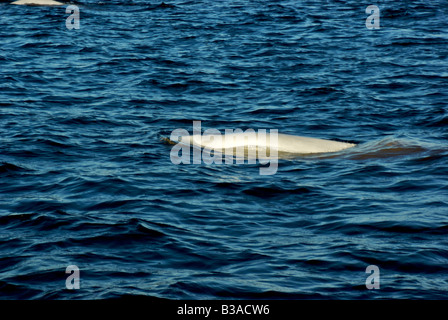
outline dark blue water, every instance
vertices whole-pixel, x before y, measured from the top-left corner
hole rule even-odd
[[[389,298],[447,299],[448,295],[448,65],[447,2],[442,0],[392,1],[268,1],[256,0],[222,1],[87,1],[77,1],[80,11],[80,29],[67,30],[65,7],[16,7],[2,0],[0,8],[0,299],[98,299],[137,295],[177,299],[310,299],[368,299]],[[276,175],[259,175],[260,164],[173,164],[170,159],[171,145],[163,141],[178,127],[192,132],[193,120],[202,121],[202,128],[278,129],[282,133],[356,142],[358,146],[340,153],[281,159]],[[66,266],[75,265],[80,269],[80,289],[66,290]],[[366,289],[366,269],[371,264],[380,269],[380,289]],[[380,7],[380,29],[366,29],[367,5]]]

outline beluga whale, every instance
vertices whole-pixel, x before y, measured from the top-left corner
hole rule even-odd
[[[19,0],[11,3],[11,4],[18,5],[25,5],[44,6],[61,6],[65,4],[63,3],[58,1],[50,0]]]
[[[317,138],[277,133],[275,144],[272,140],[271,133],[267,133],[261,137],[257,134],[249,134],[242,132],[240,133],[231,133],[224,136],[209,134],[211,135],[192,135],[179,137],[178,141],[210,149],[225,149],[242,147],[265,148],[270,148],[274,147],[279,152],[298,154],[303,154],[326,153],[336,152],[353,147],[357,144]]]
[[[244,163],[246,159],[249,164],[254,164],[258,161],[262,165],[269,164],[269,167],[260,167],[260,175],[271,175],[276,173],[279,159],[292,159],[305,155],[333,153],[354,147],[355,143],[346,142],[280,133],[275,129],[270,129],[268,133],[266,129],[245,129],[225,129],[224,135],[217,129],[210,128],[202,132],[201,127],[201,121],[193,121],[193,134],[191,135],[186,129],[180,128],[173,130],[169,138],[161,138],[168,144],[174,145],[169,153],[172,164],[190,164],[192,154],[193,164],[205,164],[220,163],[232,164],[234,161],[239,164]]]
[[[201,127],[201,121],[193,121],[193,132],[192,136],[186,129],[177,129],[172,132],[170,138],[165,141],[171,144],[197,147],[226,153],[235,149],[241,152],[245,149],[244,154],[248,152],[252,154],[259,151],[273,151],[281,157],[285,156],[313,154],[334,153],[357,146],[355,143],[332,140],[281,133],[276,129],[272,129],[268,132],[264,129],[255,130],[253,129],[247,129],[244,131],[240,129],[226,129],[223,135],[218,129],[208,129],[202,132]]]

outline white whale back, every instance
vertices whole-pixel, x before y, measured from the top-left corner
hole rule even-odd
[[[64,4],[62,3],[57,1],[49,0],[17,0],[19,1],[12,2],[12,4],[19,5],[33,5],[52,6],[59,6]]]
[[[255,132],[251,134],[245,133],[234,133],[222,135],[200,135],[184,136],[180,137],[179,141],[210,149],[225,149],[242,147],[253,148],[275,148],[279,152],[303,154],[335,152],[343,150],[355,146],[355,144],[322,139],[284,134],[277,134],[277,142],[274,135],[271,142],[271,134],[260,135]]]

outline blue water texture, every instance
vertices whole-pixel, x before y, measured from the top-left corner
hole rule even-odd
[[[109,1],[79,0],[80,28],[68,30],[66,7],[17,6],[1,0],[0,7],[0,299],[101,299],[142,296],[171,299],[447,299],[448,293],[448,36],[447,32],[448,2],[440,0],[387,1],[331,0],[304,1],[220,0]],[[261,163],[195,164],[173,164],[169,155],[173,147],[167,140],[175,129],[193,130],[193,121],[201,121],[202,129],[276,129],[283,133],[357,143],[356,147],[330,154],[305,155],[279,160],[277,173],[260,176]],[[366,7],[375,4],[380,10],[380,29],[366,28]],[[80,288],[71,290],[66,287],[68,265],[80,268]],[[380,289],[367,289],[367,266],[378,266]]]

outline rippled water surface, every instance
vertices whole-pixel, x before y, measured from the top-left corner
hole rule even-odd
[[[108,1],[77,1],[80,12],[80,29],[67,30],[65,7],[38,7],[14,6],[3,0],[0,4],[0,295],[4,299],[97,299],[135,295],[177,299],[308,299],[447,298],[448,289],[448,112],[448,68],[447,1],[423,1],[286,1],[238,0]],[[201,121],[202,129],[277,129],[283,133],[358,143],[356,147],[335,153],[281,159],[275,175],[259,175],[260,164],[173,164],[170,159],[171,145],[164,141],[175,128],[193,131],[193,121]],[[79,266],[81,289],[67,290],[65,285],[67,265]],[[380,8],[380,29],[366,29],[366,6],[374,4]],[[367,290],[366,283],[368,265],[377,265],[380,271],[380,289]]]

